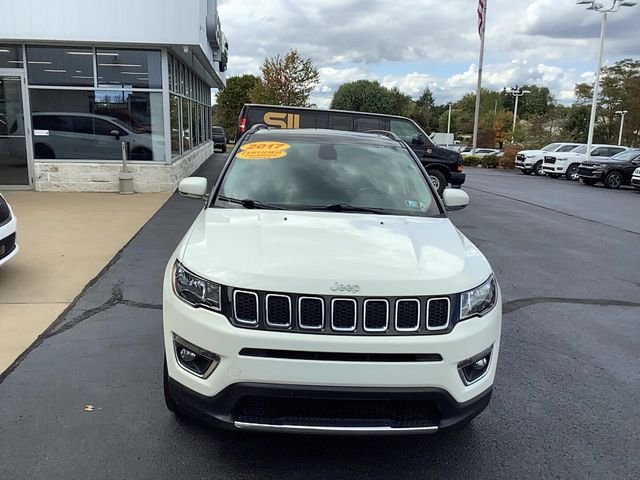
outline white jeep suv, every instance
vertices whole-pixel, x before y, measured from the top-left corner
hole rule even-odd
[[[553,179],[563,175],[569,180],[576,181],[579,179],[578,170],[581,163],[586,161],[587,145],[583,145],[569,152],[557,153],[549,154],[545,155],[542,167],[544,173]],[[604,160],[629,149],[628,147],[613,145],[598,144],[592,146],[590,159],[597,160]]]
[[[434,432],[468,422],[489,404],[497,364],[501,327],[501,293],[486,257],[450,222],[446,211],[465,207],[469,198],[462,190],[446,189],[441,201],[419,160],[406,144],[394,135],[304,129],[271,131],[258,124],[240,139],[209,196],[206,179],[194,177],[183,180],[178,188],[183,195],[207,199],[203,209],[170,258],[164,275],[163,312],[165,359],[164,389],[167,408],[231,428],[305,433],[374,434]]]
[[[523,150],[518,152],[516,156],[515,167],[520,170],[523,174],[528,175],[533,173],[537,176],[543,175],[542,164],[543,164],[544,156],[553,153],[562,153],[569,152],[582,145],[578,143],[564,143],[560,142],[547,145],[539,150]]]
[[[17,254],[19,248],[16,242],[16,238],[17,220],[5,198],[0,193],[0,265],[4,264]]]

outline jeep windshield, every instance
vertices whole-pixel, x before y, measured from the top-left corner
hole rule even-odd
[[[363,135],[343,138],[310,134],[291,136],[269,134],[253,136],[241,145],[224,177],[213,206],[224,208],[253,208],[419,216],[438,216],[442,214],[422,172],[414,159],[405,148],[372,136],[370,143]]]

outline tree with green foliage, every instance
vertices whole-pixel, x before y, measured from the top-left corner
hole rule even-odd
[[[243,105],[250,102],[250,92],[260,84],[260,79],[253,75],[243,75],[228,78],[224,89],[218,91],[216,95],[216,104],[213,109],[213,123],[224,128],[227,138],[235,138],[238,125],[238,118]]]
[[[617,143],[620,125],[620,116],[614,112],[625,109],[628,113],[625,118],[625,127],[623,133],[623,144],[630,146],[640,145],[640,89],[640,60],[625,59],[602,69],[602,77],[598,99],[597,118],[594,133],[594,141],[601,143]],[[593,85],[582,83],[575,86],[575,92],[578,105],[589,106],[592,100],[593,92]]]
[[[262,78],[260,82],[251,92],[251,99],[254,103],[295,106],[310,106],[309,99],[311,93],[319,82],[319,72],[310,59],[303,59],[297,51],[293,48],[284,58],[279,55],[265,60],[261,68]]]
[[[526,120],[531,115],[547,115],[554,107],[555,103],[555,99],[547,87],[541,87],[537,85],[522,85],[520,89],[530,91],[530,93],[524,95],[519,98],[518,105],[518,119]],[[502,107],[506,110],[513,112],[515,105],[515,97],[505,90],[503,90],[502,95],[503,100]]]
[[[412,114],[415,107],[412,100],[409,96],[402,93],[396,88],[389,89],[381,85],[378,81],[362,80],[342,84],[334,94],[331,104],[331,109],[336,109],[377,113],[408,116]]]

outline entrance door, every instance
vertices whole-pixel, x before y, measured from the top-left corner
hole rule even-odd
[[[23,98],[22,77],[18,75],[0,75],[0,188],[29,188],[31,184],[29,172],[29,166],[27,150],[27,136],[26,131]]]

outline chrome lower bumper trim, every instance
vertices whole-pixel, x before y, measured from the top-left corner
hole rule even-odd
[[[437,426],[417,427],[397,428],[384,426],[374,427],[355,427],[321,426],[289,425],[281,425],[257,423],[235,421],[234,426],[239,429],[278,432],[301,433],[344,435],[364,435],[368,434],[377,435],[396,435],[426,433],[435,433],[439,430]]]

